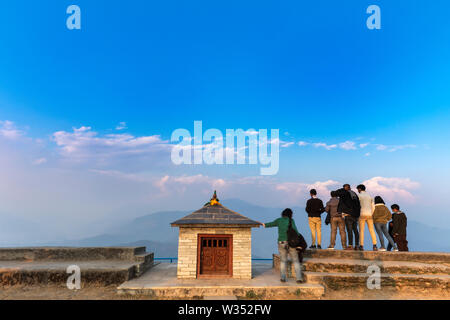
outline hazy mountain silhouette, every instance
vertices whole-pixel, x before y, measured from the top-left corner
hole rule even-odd
[[[173,211],[157,212],[137,218],[125,224],[116,227],[101,235],[76,241],[65,242],[64,245],[83,246],[146,245],[148,251],[154,251],[156,257],[177,257],[178,228],[171,228],[170,223],[188,214],[194,210],[189,211]],[[443,251],[450,252],[450,230],[432,227],[410,220],[408,224],[408,239],[411,251]],[[223,205],[250,218],[260,222],[269,222],[279,217],[282,209],[276,208],[263,207],[249,203],[239,199],[222,200]],[[277,228],[263,229],[262,227],[253,229],[252,236],[252,249],[254,257],[271,258],[273,252],[277,252]],[[307,215],[303,208],[293,207],[295,221],[299,230],[310,244],[311,238],[308,224]],[[323,223],[322,228],[322,247],[326,248],[329,244],[330,228]],[[365,247],[371,249],[370,235],[366,226],[365,235]],[[339,234],[336,241],[338,249],[340,247]],[[321,218],[325,220],[325,214]]]

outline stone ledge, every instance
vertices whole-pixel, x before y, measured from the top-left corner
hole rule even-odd
[[[392,252],[370,251],[363,251],[331,250],[324,249],[322,250],[311,250],[307,249],[304,255],[305,258],[331,258],[348,259],[369,260],[392,261],[412,261],[430,263],[450,263],[450,253],[432,252]]]
[[[0,248],[0,261],[42,261],[76,260],[80,261],[103,260],[129,260],[134,261],[136,255],[145,254],[146,248],[144,247],[25,247],[23,248]]]
[[[58,248],[20,248],[0,249],[0,256],[5,259],[0,260],[0,286],[10,286],[22,284],[30,285],[41,284],[65,284],[69,275],[66,271],[68,266],[75,265],[80,266],[82,283],[94,283],[106,285],[118,284],[139,276],[154,265],[154,253],[145,253],[145,247],[65,248]]]
[[[419,288],[442,292],[446,295],[450,294],[450,276],[444,275],[415,275],[393,274],[381,274],[380,281],[381,288],[386,287],[392,287],[397,289],[410,287],[418,289]],[[355,288],[367,287],[367,281],[369,276],[366,272],[361,274],[355,273],[337,273],[315,272],[304,272],[306,280],[311,283],[321,284],[333,290]]]

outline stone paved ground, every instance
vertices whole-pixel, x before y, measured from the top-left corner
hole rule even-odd
[[[117,295],[117,286],[97,287],[93,286],[87,287],[77,291],[71,291],[64,287],[54,286],[22,286],[4,287],[0,288],[0,300],[152,300],[147,296],[137,296]],[[439,300],[450,300],[450,296],[445,297],[437,294],[431,294],[428,292],[411,292],[411,290],[400,292],[390,289],[383,290],[365,291],[345,290],[333,291],[327,290],[325,294],[321,299],[324,300],[336,300],[340,299],[347,300],[375,300],[379,299],[388,300],[406,300],[410,299]],[[293,301],[299,298],[295,296],[281,296],[277,299],[282,300],[288,299]]]

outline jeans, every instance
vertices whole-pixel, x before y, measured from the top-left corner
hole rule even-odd
[[[334,217],[332,218],[331,219],[331,232],[330,247],[335,247],[337,228],[339,228],[339,231],[341,240],[342,248],[345,249],[346,247],[346,239],[345,226],[345,222],[344,218],[340,217]]]
[[[373,218],[371,217],[360,217],[359,222],[360,241],[360,245],[363,246],[364,244],[364,238],[365,224],[367,223],[368,228],[371,236],[373,246],[377,244],[377,241],[374,228]]]
[[[279,242],[278,244],[278,248],[280,256],[280,268],[281,280],[286,280],[287,276],[287,269],[288,255],[290,255],[292,260],[292,264],[294,267],[296,276],[296,280],[302,280],[302,267],[299,261],[298,253],[296,249],[288,246],[287,242]]]
[[[308,222],[309,220],[309,225],[311,232],[312,240],[312,244],[313,246],[316,245],[316,238],[317,240],[317,244],[320,245],[321,245],[321,218],[319,217],[309,217]]]
[[[380,240],[381,246],[383,248],[385,248],[385,246],[383,234],[385,234],[384,235],[388,241],[390,246],[394,248],[395,248],[395,244],[392,238],[389,234],[388,232],[387,225],[384,223],[375,223],[375,228],[377,233]]]
[[[358,218],[356,218],[352,216],[346,216],[345,218],[345,222],[347,230],[348,238],[348,242],[349,246],[352,246],[353,244],[353,233],[355,236],[355,246],[358,245],[359,241],[359,234],[358,230],[357,225]]]

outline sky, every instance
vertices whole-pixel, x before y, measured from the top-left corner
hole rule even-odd
[[[450,228],[450,170],[449,125],[450,117],[450,4],[447,0],[333,1],[151,1],[18,0],[0,3],[0,244],[26,244],[96,235],[111,225],[156,211],[196,209],[206,202],[216,188],[220,199],[239,198],[255,204],[274,207],[301,206],[307,201],[309,188],[316,187],[321,198],[328,200],[330,192],[345,183],[366,185],[370,194],[383,196],[388,204],[398,203],[411,219],[443,228]],[[194,121],[202,121],[204,129],[279,129],[280,163],[276,176],[261,176],[259,165],[174,165],[171,160],[171,134],[178,128],[194,131]],[[81,31],[66,28],[67,6],[77,4],[81,10]],[[377,4],[381,10],[381,30],[369,30],[366,25],[368,5]]]

